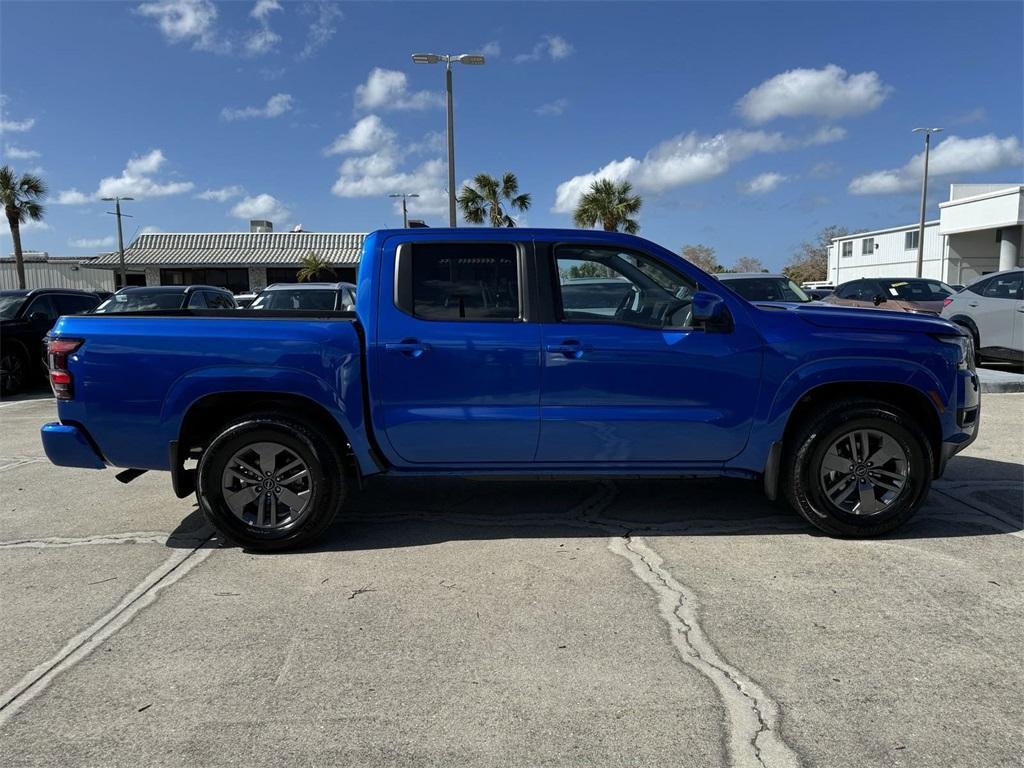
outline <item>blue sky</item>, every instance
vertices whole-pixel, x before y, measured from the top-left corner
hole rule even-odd
[[[913,222],[918,216],[920,137],[909,131],[920,124],[945,127],[933,146],[930,218],[952,182],[1024,181],[1022,72],[1022,3],[435,3],[209,2],[205,0],[146,0],[142,2],[4,2],[0,7],[0,91],[3,95],[3,160],[19,170],[38,169],[52,189],[44,228],[26,228],[23,246],[65,256],[111,249],[114,223],[101,194],[134,195],[125,232],[245,230],[249,216],[272,218],[279,230],[298,224],[312,231],[365,231],[401,223],[388,191],[421,193],[413,210],[436,226],[446,224],[443,67],[412,65],[412,51],[485,52],[488,64],[455,70],[457,178],[513,170],[534,202],[523,222],[531,226],[569,226],[572,204],[593,177],[628,178],[643,196],[640,234],[674,249],[697,242],[714,246],[725,264],[747,255],[779,268],[798,244],[829,224],[869,228]]]

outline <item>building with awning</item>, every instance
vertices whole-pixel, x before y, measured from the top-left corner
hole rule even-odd
[[[227,288],[235,293],[257,291],[273,283],[296,282],[301,258],[312,252],[331,263],[338,281],[355,282],[361,256],[365,233],[309,232],[272,232],[267,222],[253,222],[252,228],[259,231],[223,233],[142,233],[124,249],[128,285],[160,285],[203,284]],[[119,282],[120,255],[115,251],[90,260],[86,266],[91,269],[112,269]]]

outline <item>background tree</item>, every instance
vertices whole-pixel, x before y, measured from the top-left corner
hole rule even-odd
[[[710,273],[723,272],[723,267],[718,263],[715,253],[715,248],[701,244],[687,244],[682,247],[681,252],[682,257],[706,272]]]
[[[311,250],[299,260],[300,266],[297,273],[297,279],[301,282],[312,282],[321,281],[328,277],[336,277],[335,272],[330,261],[316,252]]]
[[[43,218],[44,208],[41,202],[47,194],[47,186],[40,177],[26,173],[19,178],[10,166],[5,165],[0,170],[0,200],[2,200],[12,237],[18,283],[20,289],[26,288],[26,283],[20,229],[20,225],[29,220],[38,221]]]
[[[466,221],[473,224],[482,224],[487,220],[492,228],[515,227],[516,222],[505,209],[506,203],[509,210],[524,212],[530,208],[531,196],[526,193],[520,194],[517,177],[511,171],[506,171],[500,181],[486,173],[481,173],[474,177],[472,184],[464,185],[457,198],[457,202]]]
[[[639,223],[633,217],[637,215],[642,205],[642,199],[637,195],[632,195],[632,185],[626,180],[618,183],[605,179],[594,181],[589,190],[583,195],[574,213],[574,223],[581,228],[594,228],[599,221],[605,231],[623,231],[630,234],[636,234],[640,228]]]
[[[736,273],[759,273],[768,271],[762,261],[754,257],[744,256],[737,260],[729,271]]]
[[[798,284],[814,281],[823,281],[828,279],[828,250],[831,240],[849,233],[846,228],[836,225],[831,225],[821,230],[816,236],[813,242],[803,242],[783,269],[784,274]]]

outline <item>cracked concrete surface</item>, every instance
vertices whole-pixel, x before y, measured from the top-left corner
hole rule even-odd
[[[324,545],[314,551],[266,556],[213,547],[191,500],[174,500],[165,477],[153,472],[124,487],[107,472],[56,470],[42,462],[36,429],[54,410],[48,400],[0,404],[0,582],[5,616],[0,646],[0,749],[5,765],[511,765],[864,766],[1019,766],[1024,655],[1019,641],[1024,605],[1020,555],[1024,489],[1024,399],[986,395],[982,436],[938,483],[923,513],[895,537],[865,543],[827,539],[743,482],[493,483],[421,481],[374,485],[351,497]]]

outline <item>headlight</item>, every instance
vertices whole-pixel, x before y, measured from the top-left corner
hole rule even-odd
[[[940,336],[936,337],[940,341],[957,347],[959,351],[957,363],[959,370],[966,370],[974,368],[974,348],[973,341],[970,336],[964,335],[958,336]]]

